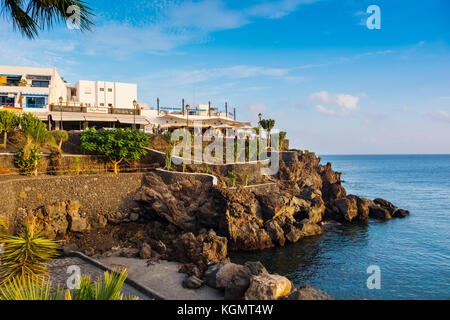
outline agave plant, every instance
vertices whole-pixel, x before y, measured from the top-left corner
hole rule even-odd
[[[80,288],[72,291],[66,290],[64,293],[58,286],[55,291],[51,281],[47,278],[42,281],[35,278],[13,278],[8,280],[0,289],[0,300],[129,300],[138,300],[138,297],[125,297],[121,292],[122,287],[127,276],[127,272],[125,268],[122,272],[105,272],[103,278],[96,283],[92,283],[89,276],[82,276],[80,279]]]
[[[57,250],[59,246],[59,242],[41,237],[39,233],[35,234],[28,224],[24,228],[21,236],[18,237],[5,234],[1,229],[0,232],[0,239],[3,244],[3,250],[0,254],[0,285],[14,278],[22,279],[25,278],[34,278],[42,280],[43,276],[47,275],[47,265],[46,261],[56,258],[58,254]]]
[[[99,281],[92,284],[91,280],[89,276],[84,276],[80,278],[79,289],[74,290],[72,296],[69,291],[66,294],[65,300],[115,300],[134,299],[138,299],[135,297],[125,298],[121,291],[123,285],[127,277],[127,270],[123,269],[122,271],[105,272],[103,278]]]
[[[46,279],[42,280],[35,278],[26,277],[22,278],[15,277],[10,279],[1,286],[0,287],[0,300],[62,300],[64,296],[61,290],[58,287],[56,290],[52,290],[52,284],[50,280]]]

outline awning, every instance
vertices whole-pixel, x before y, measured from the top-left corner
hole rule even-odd
[[[85,117],[86,121],[97,122],[116,122],[117,120],[117,118],[116,117],[108,116],[100,117],[96,116],[92,116],[86,115]]]
[[[117,117],[117,121],[121,122],[119,123],[130,124],[139,124],[146,125],[150,123],[144,118],[138,117],[135,118],[131,117],[130,117]]]
[[[61,121],[61,117],[63,122],[66,121],[66,122],[75,121],[85,121],[85,116],[81,114],[68,114],[66,113],[61,116],[60,114],[54,113],[51,115],[53,121]]]

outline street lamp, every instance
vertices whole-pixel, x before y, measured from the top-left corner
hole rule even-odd
[[[60,127],[59,125],[60,130],[63,130],[63,124],[62,113],[62,109],[63,97],[59,97],[58,102],[59,100],[60,112]]]
[[[189,114],[190,106],[188,105],[186,105],[187,115],[187,127],[189,127],[189,119],[188,116],[189,118]]]
[[[259,113],[258,116],[259,119],[258,126],[260,129],[261,127],[262,113]]]
[[[134,119],[133,130],[136,130],[136,113],[137,109],[136,111],[137,101],[135,100],[133,100],[134,111],[133,113]]]

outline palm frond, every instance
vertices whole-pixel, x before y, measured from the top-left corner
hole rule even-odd
[[[71,16],[73,12],[68,11],[69,7],[74,6],[78,6],[80,16],[78,21],[81,32],[90,31],[94,24],[93,21],[94,16],[92,9],[87,6],[86,1],[78,0],[3,0],[1,11],[5,17],[9,17],[12,21],[14,28],[19,30],[22,34],[28,38],[33,39],[37,37],[40,30],[51,29],[55,24],[65,20]]]
[[[0,285],[15,277],[22,278],[28,277],[40,279],[47,274],[47,265],[46,261],[56,258],[58,254],[59,242],[53,240],[42,238],[39,233],[35,234],[30,230],[30,226],[26,225],[21,237],[6,235],[1,236],[4,244],[3,250],[0,254]]]
[[[0,300],[62,300],[64,296],[58,286],[57,290],[52,290],[52,282],[48,279],[41,280],[34,278],[19,278],[15,277],[10,279],[2,286],[0,286]]]

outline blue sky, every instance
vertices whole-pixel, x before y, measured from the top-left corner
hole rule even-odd
[[[81,79],[134,82],[139,84],[139,100],[154,106],[158,96],[166,106],[180,105],[182,97],[190,104],[211,102],[222,107],[226,101],[238,110],[238,119],[256,122],[258,112],[277,121],[277,128],[288,132],[291,146],[325,154],[450,153],[450,2],[445,0],[411,1],[389,0],[277,0],[239,1],[235,0],[171,1],[97,0],[88,2],[97,14],[93,33],[81,34],[60,25],[51,32],[43,32],[39,40],[31,41],[21,38],[5,20],[0,20],[0,34],[3,44],[0,48],[1,65],[57,66],[62,76],[71,83]],[[366,27],[367,7],[374,4],[381,8],[381,30],[370,30]]]

